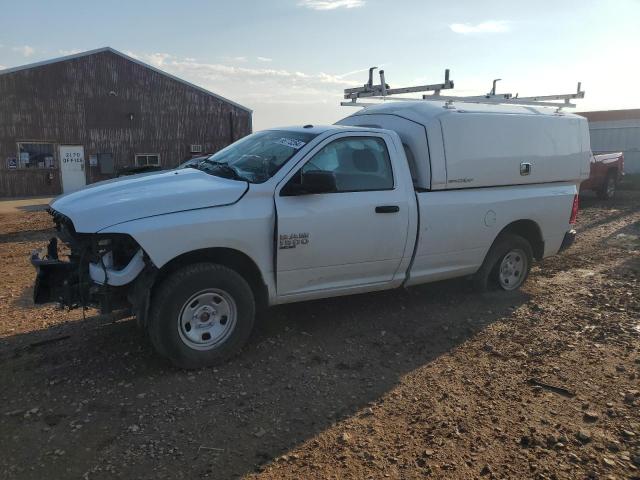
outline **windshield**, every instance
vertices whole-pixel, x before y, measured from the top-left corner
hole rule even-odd
[[[270,178],[296,153],[317,135],[313,133],[284,131],[263,131],[248,136],[232,144],[198,164],[196,168],[214,175],[243,180],[253,183],[262,183]]]

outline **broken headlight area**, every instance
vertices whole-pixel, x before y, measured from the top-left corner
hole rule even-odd
[[[128,298],[129,287],[149,263],[142,250],[132,237],[124,234],[80,234],[75,232],[73,225],[66,217],[54,214],[58,236],[63,242],[64,249],[60,249],[57,236],[51,239],[43,256],[42,250],[33,252],[31,260],[37,271],[37,275],[34,290],[34,303],[39,304],[55,302],[66,308],[86,307],[90,306],[99,308],[104,314],[114,310],[131,307]]]

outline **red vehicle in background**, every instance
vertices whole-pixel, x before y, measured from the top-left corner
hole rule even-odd
[[[599,198],[606,199],[610,199],[614,197],[619,182],[624,174],[624,156],[622,152],[606,153],[594,155],[591,161],[589,178],[581,183],[580,191],[591,190],[596,192]]]

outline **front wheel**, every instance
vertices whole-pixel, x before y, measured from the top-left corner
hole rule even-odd
[[[219,265],[207,263],[187,265],[164,280],[153,296],[149,324],[149,336],[153,345],[158,353],[167,358],[176,366],[184,368],[196,368],[218,364],[238,352],[246,342],[253,328],[255,312],[255,302],[253,292],[245,279],[232,269]]]
[[[478,272],[474,276],[474,284],[477,290],[484,291],[496,287],[507,291],[516,290],[524,283],[530,271],[533,259],[532,248],[528,241],[519,235],[503,233],[495,240]]]

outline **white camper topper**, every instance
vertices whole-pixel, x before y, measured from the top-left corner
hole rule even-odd
[[[508,105],[462,104],[458,107],[442,102],[390,102],[370,106],[338,122],[336,124],[388,129],[398,133],[404,145],[416,189],[434,190],[545,183],[565,181],[577,181],[588,176],[590,150],[587,120],[577,115],[558,113],[553,110],[526,106]]]

